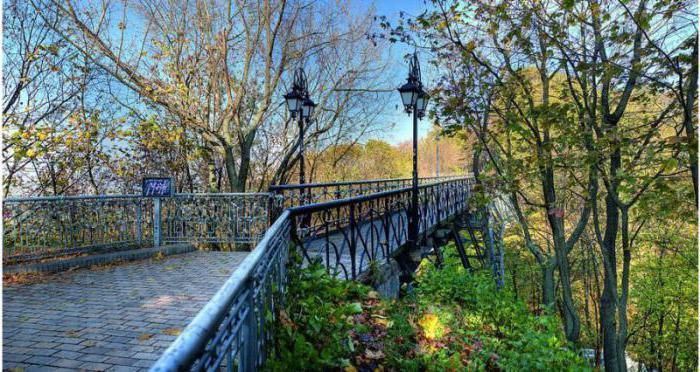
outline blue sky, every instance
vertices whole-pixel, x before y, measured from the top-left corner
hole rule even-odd
[[[385,15],[394,26],[397,22],[401,10],[411,16],[416,16],[423,12],[429,6],[422,0],[383,0],[357,0],[351,4],[360,9],[367,9],[373,6],[376,10],[377,15]],[[388,130],[378,137],[392,144],[412,140],[412,118],[407,114],[403,110],[398,92],[394,93],[395,100],[382,117],[387,123],[396,123],[392,130]],[[392,58],[393,70],[397,72],[395,88],[404,83],[407,75],[407,65],[403,58],[405,54],[413,52],[408,46],[398,43],[391,46],[390,54]],[[419,121],[419,137],[424,136],[432,125],[428,120]],[[420,57],[423,76],[430,76],[432,71],[429,71],[427,62],[428,56],[424,55]],[[423,81],[429,85],[429,78]]]
[[[378,16],[386,15],[392,25],[396,25],[402,11],[412,17],[416,16],[423,12],[429,5],[423,0],[326,0],[323,1],[345,1],[351,11],[362,12],[374,8]],[[398,91],[392,93],[381,93],[394,95],[391,102],[386,109],[383,114],[378,117],[380,124],[386,123],[387,128],[381,134],[377,134],[365,139],[379,138],[393,144],[412,140],[412,118],[403,111]],[[388,53],[392,71],[394,71],[395,77],[391,79],[394,83],[386,88],[397,88],[404,83],[407,75],[407,64],[403,57],[414,50],[403,43],[396,43],[391,45]],[[424,83],[430,87],[430,77],[434,71],[430,71],[428,63],[429,55],[420,55]],[[143,30],[132,27],[139,22],[132,22],[127,29],[127,39],[141,40],[138,36]],[[419,137],[425,135],[433,124],[426,119],[419,121]],[[117,9],[120,3],[116,3]]]

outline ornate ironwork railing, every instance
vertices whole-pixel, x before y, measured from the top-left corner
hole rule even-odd
[[[163,198],[161,210],[163,225],[162,238],[164,243],[193,242],[191,241],[217,243],[225,242],[236,243],[253,243],[258,241],[269,225],[268,215],[270,199],[268,193],[218,193],[216,194],[177,194],[170,198]]]
[[[3,263],[7,264],[103,250],[123,249],[136,246],[146,246],[187,242],[234,243],[256,243],[264,233],[269,223],[269,207],[270,199],[268,193],[179,194],[169,198],[145,198],[139,195],[79,196],[24,198],[8,198],[3,201]]]
[[[6,199],[3,206],[4,240],[3,263],[84,252],[101,247],[115,249],[130,245],[184,242],[259,242],[228,280],[155,364],[152,370],[216,370],[222,367],[244,371],[256,370],[265,360],[266,347],[272,336],[266,324],[272,321],[284,296],[288,250],[294,242],[307,260],[320,259],[333,274],[354,280],[369,268],[371,261],[388,260],[394,252],[408,241],[409,211],[411,207],[410,179],[396,180],[376,180],[344,183],[280,186],[272,188],[273,193],[245,194],[180,194],[170,198],[152,199],[134,195],[27,198]],[[440,223],[466,208],[472,181],[466,177],[453,177],[448,179],[421,179],[419,200],[419,232],[426,234]],[[280,206],[288,206],[267,230],[270,212]],[[290,190],[304,190],[309,199],[289,197]]]
[[[408,242],[408,231],[412,188],[407,187],[398,189],[322,203],[305,205],[288,209],[294,219],[293,231],[294,237],[306,261],[319,258],[332,274],[348,279],[355,279],[367,269],[372,261],[382,262],[388,260],[396,250]],[[424,234],[443,221],[460,211],[465,209],[470,188],[470,180],[465,177],[419,186],[419,231]]]
[[[21,198],[8,198],[3,201],[3,263],[21,262],[27,260],[48,258],[61,255],[77,254],[96,249],[148,244],[152,241],[153,209],[153,200],[134,195],[123,195],[119,196],[84,196]]]
[[[290,238],[291,220],[286,210],[267,231],[255,249],[244,260],[232,275],[152,367],[151,371],[217,370],[224,366],[229,370],[254,371],[265,359],[266,344],[272,339],[271,328],[265,326],[267,322],[273,322],[276,311],[281,302],[286,282],[286,267]]]
[[[394,179],[380,179],[357,181],[340,182],[282,185],[275,185],[270,187],[269,190],[272,194],[279,195],[283,200],[283,207],[288,208],[302,205],[319,203],[365,195],[369,195],[380,192],[408,187],[412,185],[412,178],[396,178]],[[419,184],[426,184],[443,181],[463,178],[465,176],[444,176],[440,177],[427,177],[419,178]]]
[[[285,266],[289,247],[295,242],[307,260],[319,257],[333,273],[345,273],[347,278],[355,278],[366,269],[370,260],[388,259],[393,251],[406,243],[408,224],[407,213],[410,206],[411,187],[403,188],[316,204],[293,207],[283,211],[255,248],[224,285],[152,367],[150,371],[199,370],[213,371],[225,367],[229,370],[254,371],[265,361],[267,344],[272,338],[267,322],[272,321],[283,298],[286,278]],[[470,179],[464,177],[420,186],[421,230],[425,234],[437,224],[466,208],[471,183]],[[345,255],[343,249],[349,252],[351,248],[355,253]]]

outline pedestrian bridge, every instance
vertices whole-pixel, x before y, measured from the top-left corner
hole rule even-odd
[[[177,194],[169,198],[154,199],[133,195],[6,199],[3,208],[4,235],[3,266],[6,272],[56,271],[67,266],[153,256],[153,259],[75,270],[5,278],[3,325],[4,367],[33,367],[105,370],[212,370],[221,369],[255,370],[265,359],[266,344],[273,338],[265,314],[274,314],[284,295],[288,249],[298,249],[306,263],[319,259],[332,274],[346,279],[360,279],[373,262],[385,263],[409,242],[412,204],[410,178],[317,184],[272,186],[268,193]],[[466,211],[472,180],[464,176],[420,179],[417,230],[422,241],[439,226]]]

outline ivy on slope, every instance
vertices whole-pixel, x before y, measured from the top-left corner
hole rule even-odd
[[[338,280],[326,274],[322,266],[314,265],[301,269],[296,257],[290,267],[290,279],[286,306],[278,316],[275,343],[264,369],[272,371],[292,370],[399,371],[458,371],[585,370],[589,369],[578,355],[567,347],[556,317],[531,315],[523,303],[515,300],[508,289],[496,290],[492,279],[487,272],[467,272],[461,266],[452,246],[447,246],[445,254],[445,265],[439,269],[425,259],[417,271],[414,289],[399,300],[381,300],[371,288],[353,282]]]

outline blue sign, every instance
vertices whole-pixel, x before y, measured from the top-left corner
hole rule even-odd
[[[142,196],[147,197],[169,197],[173,195],[173,191],[172,178],[166,177],[151,177],[147,178],[144,178],[142,184]]]

